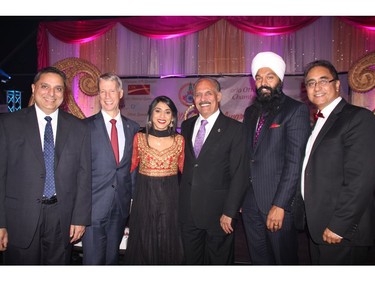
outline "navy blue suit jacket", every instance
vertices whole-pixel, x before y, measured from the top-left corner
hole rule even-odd
[[[91,132],[92,169],[92,220],[100,220],[106,217],[111,207],[114,200],[116,199],[121,209],[122,216],[126,219],[129,215],[130,204],[132,196],[132,180],[130,170],[133,147],[133,141],[134,135],[139,131],[139,125],[135,122],[123,116],[122,120],[125,136],[125,144],[123,156],[117,166],[111,143],[104,122],[103,114],[100,112],[86,119],[89,125]]]
[[[244,123],[248,133],[247,146],[249,151],[250,163],[251,187],[254,190],[248,194],[254,194],[256,202],[261,212],[267,215],[273,204],[290,212],[292,203],[294,199],[297,188],[300,188],[300,178],[306,142],[311,131],[309,117],[309,110],[306,104],[295,100],[283,94],[283,100],[275,112],[270,114],[267,118],[264,124],[258,139],[257,145],[253,148],[253,139],[256,129],[258,116],[258,112],[254,105],[247,108],[244,115]]]

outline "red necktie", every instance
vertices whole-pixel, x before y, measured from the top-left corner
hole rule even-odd
[[[111,143],[115,157],[117,165],[119,164],[119,150],[118,139],[118,135],[116,126],[116,122],[118,122],[114,119],[111,119],[110,122],[112,124],[111,133]]]
[[[320,118],[325,118],[323,114],[322,114],[320,110],[318,110],[317,113],[314,114],[314,120],[317,121],[319,117]]]

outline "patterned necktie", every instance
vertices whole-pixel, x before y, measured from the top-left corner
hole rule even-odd
[[[322,114],[320,110],[318,110],[317,113],[314,114],[314,120],[315,122],[319,119],[317,118],[325,118],[323,114]]]
[[[206,120],[201,120],[201,125],[197,134],[194,145],[194,150],[196,158],[197,158],[199,154],[204,142],[205,132],[206,131],[205,127],[208,123],[208,121]]]
[[[51,124],[52,117],[47,116],[44,118],[47,122],[45,129],[44,138],[44,157],[46,170],[46,174],[44,190],[44,196],[48,198],[50,198],[55,194],[55,190],[54,167],[54,141],[53,132]]]
[[[112,124],[111,133],[111,143],[115,157],[117,166],[119,163],[119,150],[118,139],[118,135],[116,126],[116,122],[118,122],[114,119],[111,119],[110,122]]]
[[[253,145],[255,147],[257,143],[260,133],[265,121],[265,117],[264,117],[263,113],[262,113],[259,118],[258,123],[258,125],[254,136]]]

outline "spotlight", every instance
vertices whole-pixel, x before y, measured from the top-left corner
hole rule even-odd
[[[9,79],[10,81],[11,77],[12,76],[10,76],[1,69],[0,70],[0,82],[3,83],[7,83]]]

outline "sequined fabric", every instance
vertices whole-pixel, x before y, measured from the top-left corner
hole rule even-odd
[[[145,134],[139,132],[135,137],[133,145],[132,171],[139,165],[139,173],[144,175],[158,177],[176,175],[179,168],[182,172],[183,162],[184,139],[181,135],[176,135],[175,140],[172,146],[168,148],[161,151],[150,147],[148,147]]]

